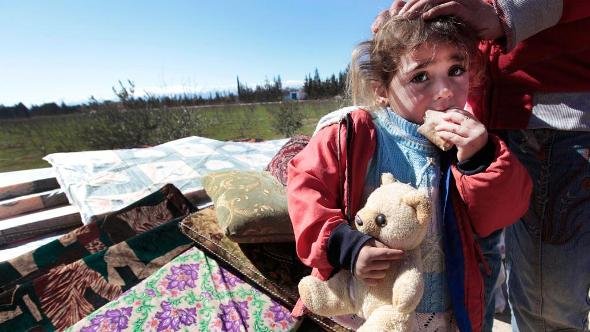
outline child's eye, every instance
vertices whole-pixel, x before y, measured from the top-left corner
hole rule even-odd
[[[466,70],[461,66],[457,65],[452,67],[449,70],[449,76],[460,76],[465,73]]]
[[[428,76],[427,73],[423,72],[416,74],[411,80],[411,83],[422,83],[428,80]]]

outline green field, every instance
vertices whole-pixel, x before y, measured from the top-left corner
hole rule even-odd
[[[294,110],[303,114],[303,126],[295,132],[310,135],[321,116],[344,105],[342,100],[324,100],[322,101],[304,101],[286,104],[280,103],[222,105],[183,109],[165,109],[84,113],[71,115],[38,117],[19,120],[4,120],[0,122],[0,172],[12,171],[51,166],[41,158],[49,153],[152,146],[183,137],[196,135],[221,140],[235,140],[252,138],[264,140],[283,138],[273,121],[274,113]]]

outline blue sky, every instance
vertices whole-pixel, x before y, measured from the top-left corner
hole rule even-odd
[[[130,79],[135,82],[137,92],[172,93],[234,89],[236,76],[251,87],[261,83],[280,74],[284,85],[302,80],[317,67],[322,78],[345,69],[353,46],[370,36],[370,25],[378,11],[388,7],[392,0],[299,0],[262,0],[254,1],[222,0],[114,1],[110,0],[92,1],[56,1],[1,0],[0,5],[0,104],[9,105],[22,102],[27,105],[54,102],[78,103],[86,101],[91,95],[99,99],[115,99],[111,88],[120,80]]]

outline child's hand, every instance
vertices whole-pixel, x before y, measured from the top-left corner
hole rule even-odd
[[[457,158],[459,162],[466,160],[472,156],[486,145],[488,140],[488,133],[484,125],[476,119],[473,115],[466,111],[458,109],[451,109],[445,112],[441,117],[443,121],[438,124],[435,129],[441,138],[454,144],[457,148]]]
[[[369,286],[374,286],[385,277],[387,271],[393,261],[399,260],[404,258],[404,253],[402,250],[392,249],[387,247],[380,242],[373,239],[366,242],[366,243],[361,249],[358,255],[354,272],[355,276]]]

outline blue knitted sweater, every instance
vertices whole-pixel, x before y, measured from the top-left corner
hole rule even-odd
[[[425,313],[442,312],[449,311],[451,304],[444,269],[444,253],[442,247],[442,224],[440,194],[439,196],[441,175],[439,150],[429,141],[417,131],[418,125],[404,119],[389,109],[382,109],[373,113],[373,119],[377,129],[377,147],[369,168],[366,180],[365,197],[380,185],[381,173],[390,172],[398,181],[411,184],[416,187],[426,189],[432,199],[433,216],[425,239],[421,247],[424,264],[425,288],[423,298],[415,311]]]

